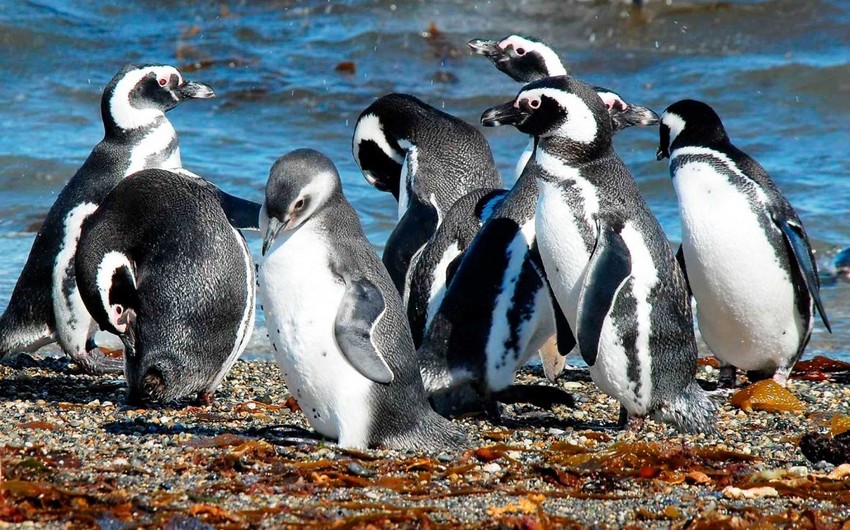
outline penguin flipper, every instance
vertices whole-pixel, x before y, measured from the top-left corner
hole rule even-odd
[[[820,286],[817,274],[817,268],[811,250],[801,226],[786,219],[778,219],[774,217],[774,223],[778,225],[784,236],[804,280],[807,288],[813,299],[818,312],[827,330],[831,333],[831,327],[821,301],[819,291]]]
[[[367,279],[363,278],[355,280],[346,280],[347,287],[337,312],[334,329],[336,341],[342,353],[355,369],[365,377],[377,383],[391,383],[395,376],[372,338],[377,323],[381,319],[386,308],[384,297],[376,285]]]
[[[231,225],[235,228],[246,230],[259,230],[259,217],[261,204],[234,196],[216,188],[222,209]]]
[[[684,276],[685,282],[689,296],[693,296],[693,294],[689,281],[687,273],[686,265],[683,252],[683,248],[680,243],[675,258]]]
[[[600,227],[599,235],[587,266],[584,283],[579,297],[577,317],[577,340],[582,357],[589,366],[594,366],[597,357],[599,342],[603,324],[614,303],[617,293],[630,276],[632,265],[629,250],[621,235],[613,227]]]

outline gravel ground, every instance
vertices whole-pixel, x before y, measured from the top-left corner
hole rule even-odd
[[[850,387],[846,373],[821,382],[793,380],[792,392],[805,404],[805,413],[744,411],[730,405],[729,393],[714,393],[723,405],[717,421],[719,436],[684,436],[650,419],[636,432],[615,431],[617,404],[594,388],[586,370],[569,369],[556,383],[576,396],[577,408],[545,411],[526,406],[506,407],[503,425],[495,426],[478,416],[459,420],[470,432],[469,451],[431,454],[390,451],[351,452],[324,441],[310,443],[303,415],[295,410],[275,364],[267,362],[237,362],[210,407],[178,406],[136,410],[125,405],[122,378],[82,376],[64,358],[23,356],[0,366],[0,405],[4,428],[0,434],[0,526],[28,528],[164,528],[168,529],[247,528],[581,528],[585,527],[700,528],[761,524],[771,527],[850,528],[850,474],[825,462],[813,464],[805,459],[797,446],[806,431],[826,431],[834,415],[850,415]],[[524,369],[519,381],[545,383],[539,370]],[[711,387],[716,371],[702,366],[698,377]],[[741,494],[762,495],[752,499],[735,500]]]

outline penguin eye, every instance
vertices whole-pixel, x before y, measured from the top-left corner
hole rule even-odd
[[[120,316],[123,312],[123,307],[120,305],[114,305],[116,314]]]
[[[165,86],[168,82],[169,81],[165,78],[159,78],[158,82],[160,86]]]
[[[302,199],[298,199],[293,206],[294,210],[301,210],[304,206],[304,200]]]
[[[521,56],[525,55],[526,52],[524,48],[518,48],[517,47],[516,52],[519,56]]]
[[[534,99],[533,99],[529,101],[529,106],[534,109],[538,109],[540,106],[540,100]]]

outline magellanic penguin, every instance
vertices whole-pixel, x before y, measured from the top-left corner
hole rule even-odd
[[[177,134],[164,113],[188,99],[212,98],[215,94],[209,86],[185,80],[175,68],[165,65],[127,65],[119,71],[105,88],[100,104],[105,133],[103,140],[96,145],[82,166],[65,186],[50,210],[38,233],[8,305],[0,320],[0,357],[22,351],[30,352],[58,340],[63,350],[86,371],[95,372],[121,368],[120,363],[111,362],[90,342],[92,321],[79,295],[74,276],[74,258],[83,220],[96,210],[99,204],[124,177],[145,168],[180,168],[181,162]]]
[[[135,404],[149,401],[168,402],[196,394],[201,403],[209,404],[213,393],[246,346],[253,330],[256,286],[255,268],[249,251],[241,234],[230,223],[222,207],[218,190],[202,180],[159,169],[149,169],[130,175],[118,184],[83,225],[75,262],[77,282],[83,302],[101,329],[118,335],[124,344],[124,371],[128,386],[128,401]]]
[[[549,77],[567,75],[567,69],[555,51],[544,42],[533,37],[517,35],[513,34],[498,41],[476,39],[469,41],[468,45],[475,53],[486,57],[501,71],[516,81],[523,83],[528,83]],[[605,104],[611,118],[614,133],[626,128],[636,125],[648,126],[658,124],[658,115],[647,107],[629,103],[613,90],[598,86],[593,87]],[[516,177],[521,174],[533,151],[533,137],[516,165]]]
[[[452,284],[445,292],[436,291],[434,298],[442,303],[437,307],[432,302],[426,321],[426,333],[419,350],[426,382],[430,392],[438,392],[472,381],[485,393],[493,393],[497,400],[509,401],[518,398],[541,404],[554,403],[550,389],[511,387],[510,398],[505,391],[510,386],[516,371],[538,350],[547,376],[552,381],[564,366],[564,357],[574,345],[572,334],[557,338],[556,348],[544,347],[557,328],[569,334],[569,327],[559,315],[547,287],[535,241],[534,211],[537,200],[537,188],[534,178],[520,175],[533,151],[534,138],[517,164],[518,180],[507,195],[500,194],[488,201],[487,205],[494,218],[487,221],[464,255],[455,261],[450,272]],[[530,81],[566,72],[556,53],[540,41],[512,35],[499,42],[475,40],[468,43],[473,50],[490,58],[499,69],[518,81]],[[633,125],[654,125],[658,116],[646,107],[630,104],[612,90],[595,87],[610,115],[613,131],[619,131]],[[533,394],[546,391],[547,397],[538,400]],[[443,239],[439,229],[434,241]]]
[[[492,126],[509,124],[538,139],[537,151],[522,175],[536,178],[540,190],[536,211],[537,241],[547,277],[563,314],[576,334],[579,350],[599,388],[621,402],[621,421],[649,415],[689,432],[711,431],[717,408],[695,381],[697,351],[687,285],[661,227],[642,198],[632,176],[613,149],[611,121],[605,107],[591,87],[575,79],[562,75],[525,85],[515,99],[485,111],[481,121]]]
[[[377,447],[431,449],[460,446],[464,438],[460,429],[430,409],[418,369],[415,353],[401,299],[387,272],[365,236],[356,213],[344,197],[339,176],[332,162],[319,152],[302,148],[279,158],[271,169],[261,216],[261,230],[264,236],[258,276],[268,332],[284,381],[313,428],[322,435],[337,440],[341,446],[355,448]]]
[[[480,211],[488,211],[486,205],[494,195],[504,192],[489,146],[479,131],[462,120],[434,108],[412,96],[401,94],[391,94],[380,98],[361,113],[353,135],[354,158],[369,182],[379,190],[391,192],[399,202],[399,223],[389,236],[382,259],[403,298],[416,346],[420,344],[428,318],[438,304],[445,289],[446,272],[458,258],[481,225]]]
[[[698,324],[703,339],[721,362],[721,386],[735,386],[735,367],[765,374],[784,386],[794,365],[804,352],[813,328],[815,307],[828,330],[830,326],[820,300],[817,267],[802,221],[759,163],[732,144],[718,115],[708,104],[692,100],[682,100],[668,107],[662,117],[658,158],[670,157],[670,172],[677,195],[682,226],[682,255],[689,284],[697,303]]]
[[[388,238],[383,255],[383,261],[400,293],[404,294],[413,258],[432,236],[453,204],[468,192],[484,188],[502,188],[502,181],[494,163],[489,145],[481,133],[471,125],[406,94],[389,94],[378,99],[360,114],[353,134],[352,147],[354,158],[369,183],[380,190],[390,192],[398,201],[399,222]]]

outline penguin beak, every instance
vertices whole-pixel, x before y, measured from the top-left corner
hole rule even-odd
[[[621,118],[628,125],[626,126],[638,125],[644,126],[655,125],[659,123],[659,116],[652,110],[646,107],[635,105],[631,105],[625,110],[618,114],[618,119]]]
[[[492,59],[497,59],[504,55],[504,50],[501,49],[496,41],[478,39],[474,39],[466,43],[475,54],[485,56]]]
[[[483,126],[492,127],[506,125],[522,125],[531,114],[515,106],[513,100],[506,103],[489,108],[481,115],[481,122]]]
[[[181,99],[207,99],[215,97],[215,92],[211,87],[205,84],[191,81],[186,81],[175,89]]]
[[[670,157],[669,156],[669,154],[665,148],[661,147],[659,147],[656,153],[656,160],[660,161],[664,158]]]
[[[267,229],[263,241],[262,250],[261,254],[265,256],[267,252],[272,246],[279,233],[284,230],[285,230],[289,223],[289,218],[283,222],[274,217],[270,217],[269,220]]]

